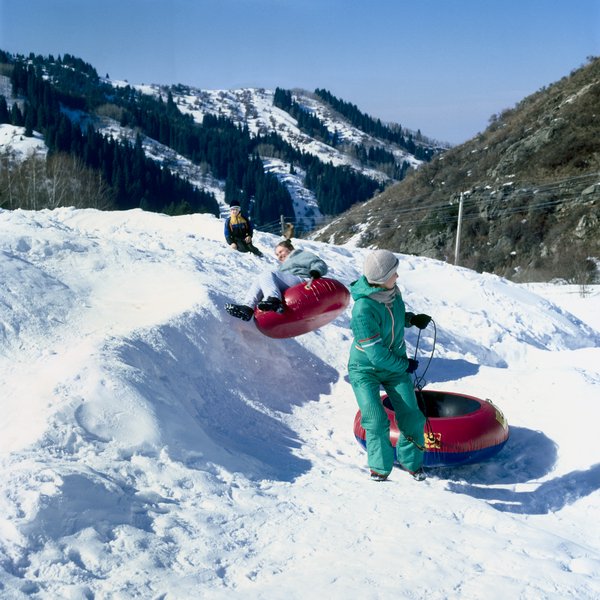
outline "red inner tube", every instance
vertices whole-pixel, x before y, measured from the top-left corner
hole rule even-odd
[[[319,278],[309,283],[301,283],[286,289],[283,295],[284,309],[283,313],[268,311],[255,310],[255,323],[257,327],[264,335],[274,338],[285,338],[294,337],[314,330],[332,321],[344,311],[349,304],[350,296],[348,289],[339,281],[329,278]]]
[[[456,393],[428,390],[415,391],[421,407],[426,416],[424,466],[447,466],[480,462],[498,453],[509,438],[509,429],[504,415],[491,401]],[[394,413],[386,394],[382,396],[382,402],[390,423],[390,441],[395,448],[399,435]],[[366,448],[366,434],[360,423],[361,414],[358,410],[354,423],[354,433],[357,440]]]

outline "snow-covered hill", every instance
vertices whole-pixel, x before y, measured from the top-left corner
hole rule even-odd
[[[47,147],[41,134],[35,131],[33,137],[27,137],[25,134],[25,128],[23,127],[0,123],[0,157],[5,156],[11,161],[21,161],[33,155],[44,157],[47,155]]]
[[[372,136],[355,127],[316,96],[304,90],[294,90],[293,97],[294,101],[321,120],[332,134],[336,134],[339,144],[335,147],[315,139],[301,131],[296,120],[287,112],[273,105],[274,90],[251,88],[228,90],[203,90],[181,85],[168,87],[142,84],[131,86],[141,92],[166,99],[170,92],[174,101],[183,114],[190,114],[199,124],[207,113],[228,118],[238,125],[248,128],[251,135],[275,133],[298,150],[317,157],[323,162],[338,166],[347,166],[383,184],[393,183],[385,172],[363,165],[352,153],[353,145],[386,149],[393,154],[398,165],[405,163],[412,168],[417,168],[423,162],[396,144]],[[290,164],[277,158],[264,155],[263,160],[266,170],[276,175],[286,186],[293,200],[296,219],[306,227],[314,227],[324,220],[313,192],[304,186],[305,173],[296,165],[292,174]],[[147,154],[165,161],[173,171],[184,175],[205,190],[214,192],[224,211],[223,193],[224,183],[210,182],[200,179],[193,173],[200,169],[181,156],[172,161],[173,150],[147,138],[144,145]],[[115,122],[110,122],[102,128],[114,135],[133,138],[135,133],[119,127]],[[130,85],[122,81],[111,81],[112,86]]]
[[[594,433],[600,377],[599,289],[585,299],[571,294],[572,289],[538,285],[536,293],[498,278],[422,258],[400,255],[399,282],[408,307],[433,315],[438,328],[428,387],[491,398],[507,416],[512,434],[503,451],[486,464],[434,470],[422,484],[397,469],[383,485],[369,481],[364,452],[353,438],[352,423],[357,408],[344,368],[350,344],[349,312],[317,331],[291,340],[272,340],[223,312],[223,304],[242,295],[250,279],[276,261],[233,253],[223,245],[221,220],[205,215],[174,217],[148,213],[62,209],[42,212],[0,211],[0,387],[3,405],[0,433],[0,595],[3,599],[250,598],[450,598],[473,599],[533,598],[590,600],[600,597],[600,454]],[[326,259],[334,276],[347,284],[358,276],[365,250],[310,242],[298,242]],[[435,340],[428,327],[418,350],[423,366]],[[260,232],[255,240],[268,255],[277,238]],[[408,342],[412,352],[417,337],[409,330]]]
[[[174,101],[182,111],[191,114],[197,122],[201,122],[205,114],[212,114],[226,117],[243,126],[248,126],[250,132],[256,135],[274,131],[295,147],[307,153],[317,156],[324,162],[330,162],[336,166],[347,165],[367,174],[375,179],[384,180],[388,179],[382,172],[372,169],[366,169],[356,159],[352,159],[349,155],[327,144],[318,141],[304,133],[298,128],[297,121],[285,111],[275,106],[273,102],[274,92],[270,90],[250,88],[234,90],[198,90],[188,87],[186,93],[178,93],[176,88],[172,90]],[[351,125],[316,96],[303,90],[294,90],[293,99],[306,110],[320,119],[332,134],[337,134],[340,144],[389,147],[396,157],[399,164],[406,160],[413,168],[422,162],[409,153],[395,145],[369,135]],[[140,86],[139,90],[154,93],[162,93],[159,87]]]
[[[402,178],[409,168],[418,168],[422,163],[421,158],[444,150],[445,146],[392,123],[387,130],[379,122],[381,139],[362,131],[332,107],[337,100],[334,96],[331,105],[316,94],[302,90],[285,91],[250,88],[229,90],[203,90],[184,85],[165,86],[138,84],[100,78],[89,80],[93,67],[75,59],[68,65],[48,59],[37,64],[58,89],[81,100],[68,107],[63,103],[59,110],[83,130],[92,127],[116,139],[127,139],[132,142],[140,135],[146,155],[197,187],[215,196],[223,214],[227,208],[225,201],[225,181],[212,176],[217,172],[205,155],[196,164],[167,145],[173,141],[155,131],[145,135],[140,127],[123,127],[123,108],[114,89],[127,87],[140,93],[173,102],[181,111],[200,124],[208,114],[225,118],[248,131],[251,136],[262,136],[266,143],[259,143],[253,151],[260,155],[265,171],[275,175],[288,191],[292,200],[292,208],[286,201],[285,217],[293,220],[299,230],[310,230],[323,223],[325,219],[316,196],[316,183],[306,183],[306,170],[318,164],[312,171],[312,178],[323,176],[326,181],[321,187],[320,204],[328,211],[338,212],[353,202],[363,202],[370,195]],[[355,199],[346,189],[343,202],[335,198],[340,182],[349,179],[338,171],[320,174],[325,165],[347,168],[364,177],[350,184],[351,189],[365,187]],[[0,74],[0,89],[11,107],[15,101],[23,109],[25,95],[14,97],[10,77]],[[289,94],[291,114],[274,105],[277,93]],[[361,126],[369,132],[377,122],[354,107],[357,115],[365,119]],[[274,223],[259,222],[263,230],[274,232],[279,226],[279,213]],[[318,127],[301,125],[302,115],[310,115],[318,120]],[[0,154],[11,150],[11,139],[0,139]],[[383,138],[392,131],[403,136],[395,142]],[[298,158],[307,155],[318,159],[310,164]],[[58,101],[54,107],[46,110],[58,111]],[[86,113],[85,105],[95,107]],[[225,178],[224,172],[219,172],[218,178]],[[45,124],[37,124],[42,131]],[[311,128],[317,133],[307,134]]]

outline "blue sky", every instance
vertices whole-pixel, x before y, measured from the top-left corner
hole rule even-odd
[[[135,83],[182,83],[206,89],[247,87],[325,89],[373,116],[414,129],[439,140],[460,144],[486,128],[491,116],[515,105],[520,99],[556,81],[585,63],[588,55],[600,56],[600,0],[411,0],[91,0],[0,0],[0,48],[13,53],[72,54],[92,64],[101,74]]]

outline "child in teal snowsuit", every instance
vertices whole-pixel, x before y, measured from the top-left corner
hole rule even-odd
[[[365,429],[368,460],[372,479],[379,481],[385,480],[393,468],[394,453],[389,434],[389,421],[380,398],[380,386],[384,387],[393,407],[401,434],[396,449],[398,462],[418,480],[425,478],[422,468],[425,418],[418,406],[410,374],[416,369],[417,361],[407,357],[404,335],[404,327],[415,325],[422,329],[432,320],[428,315],[406,312],[400,291],[396,285],[398,260],[393,253],[386,250],[375,250],[365,258],[364,275],[350,286],[352,297],[355,301],[352,312],[352,329],[354,337],[348,364],[349,378],[362,414],[361,425]]]

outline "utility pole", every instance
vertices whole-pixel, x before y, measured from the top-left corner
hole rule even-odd
[[[455,257],[454,264],[458,266],[459,262],[460,244],[462,224],[463,210],[463,197],[464,195],[461,191],[460,195],[458,219],[456,236],[455,249]]]

